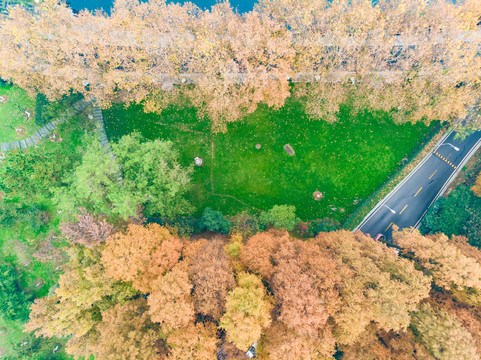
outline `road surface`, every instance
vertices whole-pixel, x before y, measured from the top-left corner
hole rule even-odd
[[[481,131],[477,131],[463,139],[455,139],[456,132],[451,133],[440,142],[409,175],[371,211],[355,230],[359,230],[374,237],[381,232],[387,239],[391,239],[393,225],[397,225],[400,229],[419,225],[420,221],[434,201],[443,194],[449,184],[481,144]]]

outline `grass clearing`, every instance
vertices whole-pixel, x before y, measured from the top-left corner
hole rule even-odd
[[[109,139],[114,140],[133,131],[140,131],[146,138],[153,139],[159,138],[173,141],[180,153],[182,165],[191,165],[195,156],[203,158],[204,166],[195,168],[189,199],[197,209],[196,215],[200,214],[207,205],[226,214],[233,215],[245,209],[254,210],[267,210],[277,204],[296,205],[298,216],[305,220],[327,216],[343,222],[355,208],[387,179],[416,148],[436,125],[427,126],[421,123],[396,125],[387,113],[364,111],[353,117],[348,106],[342,107],[339,116],[340,120],[334,124],[310,119],[299,102],[290,99],[281,110],[272,110],[263,106],[242,121],[229,124],[227,133],[211,134],[209,122],[199,120],[193,108],[179,108],[171,106],[160,114],[144,113],[140,104],[126,108],[121,104],[104,111],[105,124]],[[296,153],[290,157],[283,148],[284,144],[290,144]],[[317,189],[325,195],[320,201],[315,201],[312,195]],[[255,144],[260,144],[262,148],[256,149]]]
[[[20,140],[32,135],[38,128],[34,121],[35,99],[30,98],[25,91],[15,86],[0,86],[0,95],[5,100],[0,99],[0,142],[4,142]],[[22,132],[20,136],[16,132],[16,128],[22,128],[27,132]],[[29,120],[23,110],[27,111],[32,114]]]

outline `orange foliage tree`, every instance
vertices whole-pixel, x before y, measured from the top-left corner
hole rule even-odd
[[[479,294],[481,290],[481,265],[478,259],[472,256],[465,256],[466,250],[470,246],[465,243],[463,252],[455,243],[450,243],[448,237],[443,234],[439,234],[427,236],[422,236],[418,230],[410,229],[406,229],[392,233],[394,242],[400,246],[407,255],[411,253],[417,263],[432,274],[434,282],[439,286],[451,292],[459,300],[478,305],[481,300]],[[472,250],[478,252],[472,246]]]
[[[235,281],[229,260],[223,249],[223,243],[218,240],[209,242],[199,249],[191,263],[190,268],[191,279],[194,286],[193,293],[194,305],[197,312],[209,316],[215,320],[219,320],[225,309],[225,302],[228,291],[232,289],[235,285]]]
[[[153,322],[160,323],[162,330],[166,333],[185,326],[190,322],[194,320],[194,308],[190,294],[193,286],[189,280],[186,264],[180,263],[165,275],[158,278],[152,283],[152,290],[148,298],[149,312]]]
[[[166,228],[161,227],[154,223],[145,226],[130,224],[125,233],[119,232],[109,237],[106,242],[106,246],[102,254],[102,262],[105,266],[107,275],[114,279],[126,281],[132,281],[133,286],[144,293],[151,292],[153,281],[170,269],[177,263],[181,256],[182,244],[178,239],[173,237]]]
[[[97,328],[99,335],[94,352],[95,357],[101,359],[160,359],[155,346],[157,340],[161,338],[161,332],[150,320],[147,311],[148,307],[144,298],[140,298],[122,304],[118,304],[102,313],[102,321]]]
[[[301,91],[297,92],[307,104],[308,114],[334,122],[339,105],[354,94],[353,109],[368,106],[377,109],[391,111],[398,122],[439,119],[453,122],[470,114],[467,124],[455,123],[459,126],[479,128],[481,119],[473,109],[477,99],[481,61],[473,44],[480,40],[476,31],[481,11],[477,0],[466,0],[455,4],[447,0],[426,3],[419,0],[379,1],[375,4],[362,0],[311,1],[307,0],[261,0],[254,11],[241,15],[235,12],[228,3],[217,4],[209,10],[202,10],[191,3],[181,5],[155,0],[140,2],[132,0],[116,0],[110,16],[83,11],[73,17],[67,6],[55,0],[43,0],[35,16],[17,7],[0,24],[0,73],[32,92],[42,91],[50,98],[57,98],[73,89],[107,107],[113,102],[143,102],[147,111],[161,111],[165,106],[181,98],[200,108],[198,113],[210,117],[214,130],[225,130],[225,124],[243,117],[246,113],[254,111],[260,102],[278,109],[290,94],[289,79],[299,83]]]
[[[336,232],[320,233],[315,241],[318,246],[334,253],[337,261],[348,270],[343,272],[343,287],[341,291],[342,303],[340,309],[334,316],[336,326],[334,331],[337,341],[342,344],[352,344],[372,321],[376,322],[380,329],[397,331],[406,329],[410,322],[410,312],[415,310],[419,302],[428,296],[430,287],[430,279],[421,272],[414,269],[413,264],[408,260],[400,258],[394,251],[366,236],[342,230]]]
[[[167,341],[170,352],[168,359],[177,360],[189,360],[193,359],[204,360],[216,360],[216,356],[217,348],[216,344],[217,340],[216,333],[216,329],[214,325],[210,323],[203,324],[199,323],[198,324],[190,323],[187,326],[176,330],[168,336]]]
[[[99,262],[100,256],[100,250],[76,246],[69,249],[70,260],[67,264],[65,271],[59,278],[59,286],[55,290],[54,294],[35,300],[31,307],[30,320],[25,326],[25,331],[34,331],[36,336],[50,336],[64,337],[71,336],[67,343],[67,353],[78,356],[87,356],[93,352],[92,347],[97,340],[96,326],[100,323],[99,312],[106,310],[119,302],[124,302],[138,292],[128,284],[122,283],[105,276],[105,270]]]

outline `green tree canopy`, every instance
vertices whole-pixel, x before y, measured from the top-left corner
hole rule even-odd
[[[226,302],[226,312],[220,322],[220,327],[226,330],[227,334],[227,339],[243,351],[247,351],[250,346],[255,342],[259,340],[263,330],[270,325],[271,319],[270,314],[271,306],[266,297],[266,292],[261,280],[258,276],[246,273],[239,273],[237,279],[238,287],[229,292]]]
[[[24,319],[28,318],[30,302],[30,296],[23,291],[18,285],[19,277],[13,265],[9,264],[0,264],[0,310],[3,317],[10,319]]]
[[[90,143],[82,158],[81,164],[65,179],[69,186],[58,189],[56,197],[60,209],[66,212],[66,217],[78,213],[78,207],[85,207],[88,212],[96,214],[102,213],[111,216],[126,219],[131,216],[136,216],[139,206],[144,207],[144,214],[148,216],[155,214],[165,217],[171,217],[190,211],[192,207],[183,197],[188,188],[190,177],[191,169],[181,167],[177,160],[178,154],[172,147],[172,141],[146,141],[138,134],[123,136],[118,143],[112,145],[117,158],[108,155],[96,138],[91,139]]]
[[[268,211],[261,214],[260,219],[261,223],[267,226],[282,230],[292,231],[299,221],[295,213],[296,210],[295,206],[289,205],[276,205]]]
[[[202,230],[207,230],[221,233],[222,234],[228,234],[230,229],[231,225],[230,221],[225,218],[223,214],[219,211],[214,210],[208,207],[204,211],[201,218],[199,226]]]
[[[441,232],[447,235],[463,235],[468,237],[470,245],[481,247],[481,198],[474,195],[472,191],[465,187],[461,187],[451,192],[448,197],[440,197],[429,210],[423,219],[421,229],[422,233],[430,233],[432,234]]]
[[[192,207],[183,196],[189,188],[190,176],[192,172],[192,167],[186,168],[181,166],[178,161],[179,153],[173,149],[172,141],[145,141],[139,133],[123,136],[118,143],[111,145],[121,166],[122,182],[113,189],[109,197],[120,216],[125,217],[135,211],[135,204],[141,204],[144,208],[143,212],[147,216],[155,214],[168,218],[189,212]]]

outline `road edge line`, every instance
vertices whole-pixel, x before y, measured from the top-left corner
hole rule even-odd
[[[359,230],[372,216],[395,192],[411,177],[412,177],[419,167],[421,167],[427,160],[432,155],[432,151],[430,151],[412,171],[398,183],[394,189],[390,192],[380,201],[376,205],[352,231],[353,233]],[[443,141],[455,130],[451,129],[434,145],[433,150],[440,145]]]

